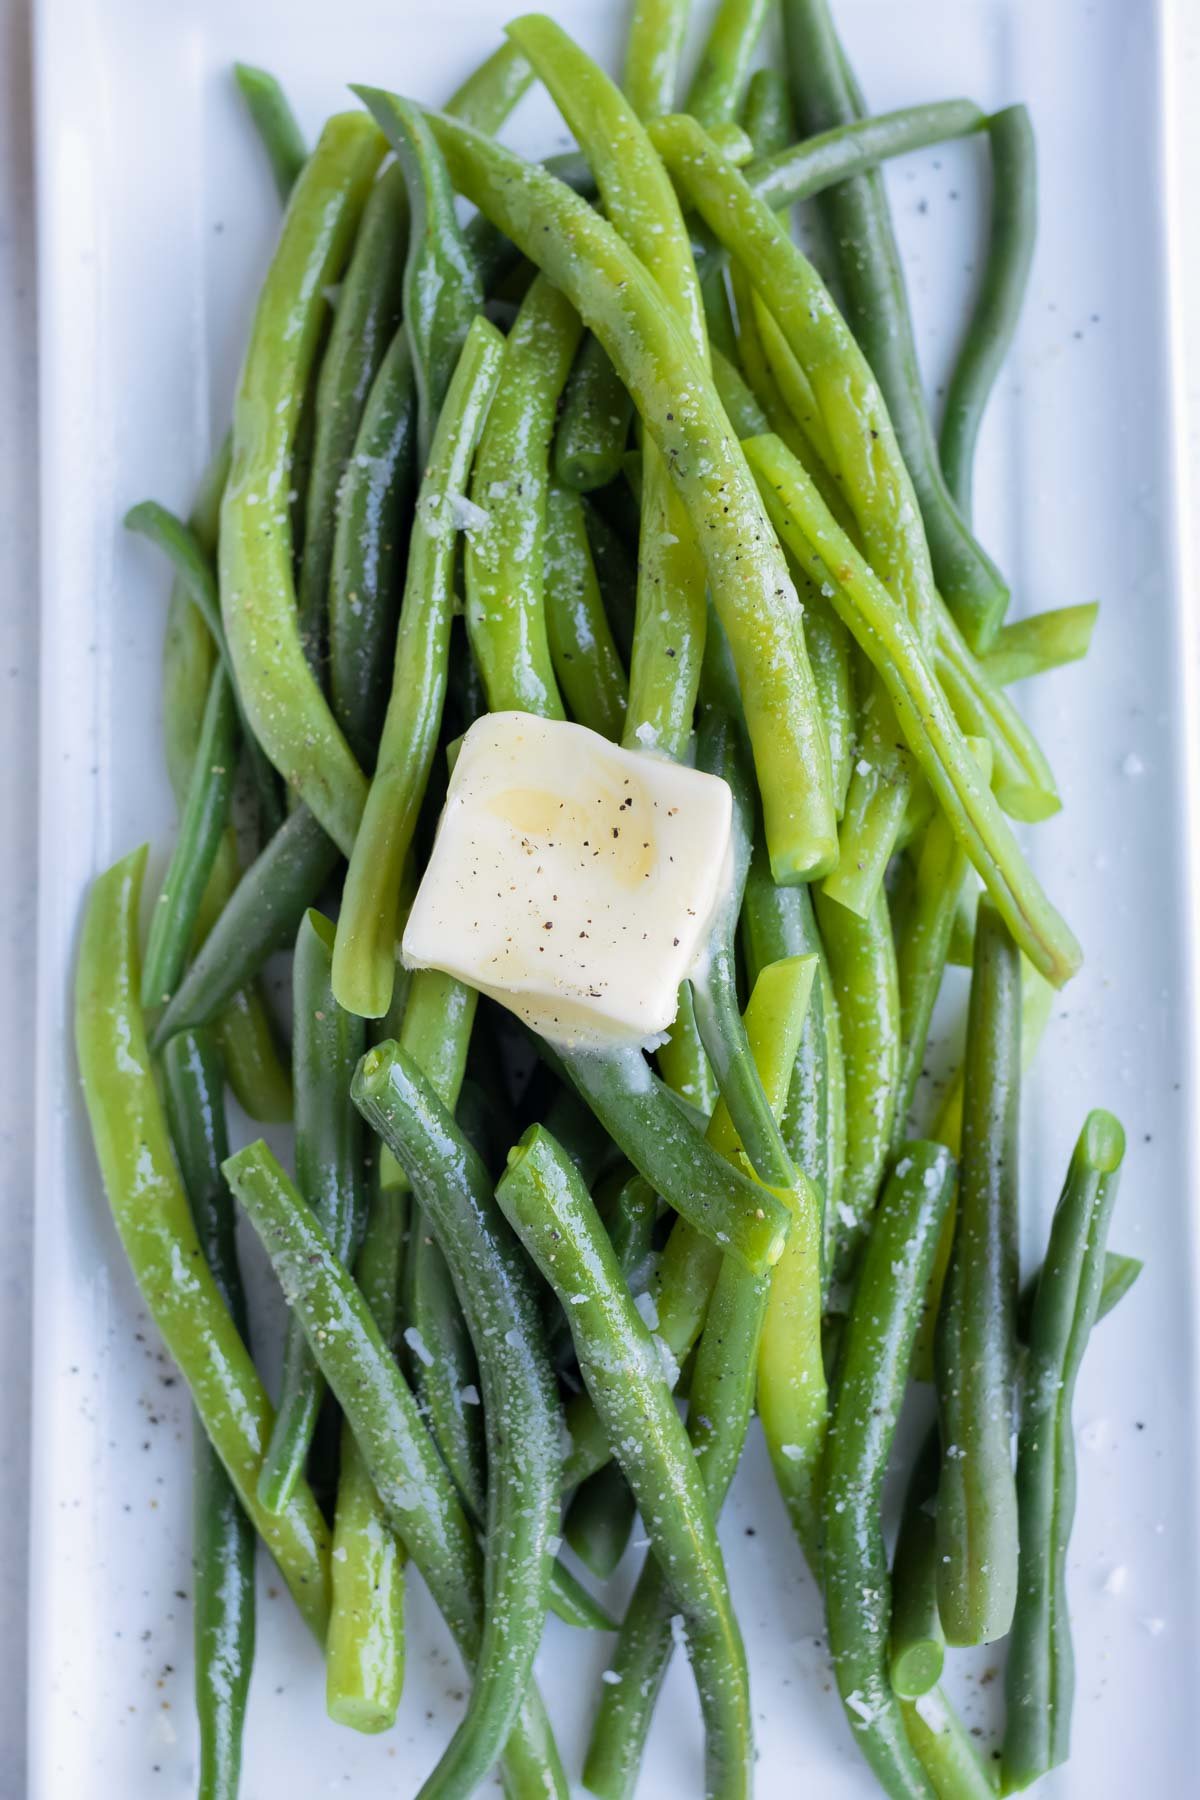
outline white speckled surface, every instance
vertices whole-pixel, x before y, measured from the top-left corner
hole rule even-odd
[[[1181,1792],[1196,1752],[1196,1676],[1193,1275],[1185,1170],[1184,969],[1178,662],[1196,648],[1173,631],[1165,478],[1168,395],[1187,399],[1180,448],[1190,469],[1200,466],[1200,235],[1191,216],[1176,311],[1186,351],[1169,382],[1163,352],[1149,0],[912,6],[905,42],[882,54],[880,0],[842,0],[851,47],[876,106],[943,91],[1033,99],[1044,159],[1043,233],[1031,309],[984,444],[983,523],[1033,606],[1098,594],[1107,607],[1093,669],[1058,677],[1033,707],[1068,795],[1068,816],[1043,836],[1042,862],[1083,927],[1093,963],[1056,1017],[1026,1121],[1041,1220],[1082,1105],[1095,1096],[1126,1111],[1133,1147],[1113,1243],[1154,1255],[1138,1292],[1098,1339],[1080,1395],[1082,1501],[1071,1579],[1081,1629],[1077,1759],[1052,1790],[1062,1796]],[[139,191],[105,189],[69,243],[52,294],[59,371],[112,316],[91,302],[87,230],[125,258],[101,269],[125,334],[106,339],[56,464],[66,487],[54,530],[58,606],[71,576],[81,621],[100,630],[99,676],[68,645],[47,689],[63,739],[44,759],[43,825],[65,834],[43,897],[42,1068],[57,1179],[38,1199],[58,1269],[42,1273],[40,1582],[33,1718],[41,1777],[35,1797],[186,1794],[192,1757],[186,1693],[188,1618],[171,1593],[186,1577],[180,1405],[138,1329],[125,1273],[103,1273],[112,1246],[64,1069],[62,985],[82,878],[167,814],[152,734],[158,574],[118,541],[114,511],[148,486],[182,505],[208,430],[209,405],[224,406],[267,200],[249,145],[232,154],[233,108],[217,95],[215,70],[234,50],[274,62],[314,119],[371,44],[391,45],[370,70],[434,93],[471,62],[480,35],[466,20],[503,17],[499,0],[441,6],[436,29],[401,56],[393,2],[344,0],[333,47],[314,28],[328,10],[262,0],[250,25],[231,35],[229,0],[159,9],[134,0],[77,0],[67,49],[96,102],[61,115],[57,167],[79,183],[154,161]],[[24,0],[0,0],[0,526],[7,590],[0,617],[0,839],[15,875],[0,928],[5,1004],[0,1067],[0,1642],[15,1647],[25,1624],[31,1065],[36,689],[33,265]],[[813,1643],[814,1604],[756,1454],[736,1489],[726,1526],[762,1707],[762,1792],[867,1795]],[[390,1742],[349,1741],[322,1721],[315,1658],[288,1634],[280,1603],[266,1606],[246,1798],[341,1791],[343,1772],[365,1798],[404,1790],[436,1752],[458,1673],[418,1650],[402,1726]],[[955,250],[949,188],[927,158],[893,184],[918,314],[932,328]],[[1200,6],[1169,4],[1180,133],[1171,173],[1182,202],[1200,181],[1200,118],[1190,98],[1200,66]],[[692,1701],[679,1668],[643,1795],[690,1791],[697,1761]],[[556,1633],[544,1658],[552,1704],[578,1728],[603,1650]],[[21,1685],[9,1671],[0,1687],[0,1800],[25,1795]],[[185,194],[156,267],[134,230],[172,192]],[[142,1453],[141,1417],[156,1395],[165,1441]],[[133,46],[166,85],[138,103]],[[63,778],[59,757],[100,751]],[[425,1644],[428,1607],[416,1604],[413,1634]],[[237,242],[212,244],[227,220]]]

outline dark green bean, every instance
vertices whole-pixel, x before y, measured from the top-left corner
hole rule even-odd
[[[364,206],[354,248],[341,285],[314,392],[314,436],[306,490],[304,538],[298,584],[300,629],[310,667],[319,670],[324,662],[330,585],[341,487],[355,447],[368,396],[400,320],[408,241],[407,176],[399,166],[390,164],[378,178]]]
[[[415,480],[416,401],[411,348],[403,326],[393,336],[368,395],[339,494],[329,581],[328,619],[331,699],[334,713],[361,765],[372,768],[388,699],[408,540],[408,519]]]
[[[742,123],[751,141],[756,159],[770,158],[783,151],[795,141],[796,131],[789,90],[785,74],[777,68],[767,67],[756,70],[749,79],[742,115]]]
[[[883,1483],[929,1274],[954,1180],[954,1161],[943,1146],[915,1141],[905,1145],[880,1202],[866,1247],[841,1353],[836,1410],[830,1436],[824,1500],[824,1575],[830,1650],[849,1726],[863,1753],[891,1800],[931,1800],[934,1792],[908,1742],[901,1710],[889,1681],[888,1656],[891,1593],[881,1517]]]
[[[293,1073],[295,1090],[296,1182],[341,1262],[350,1266],[364,1225],[363,1128],[349,1097],[349,1083],[365,1046],[364,1022],[337,1006],[331,984],[334,925],[321,914],[309,910],[299,927],[293,964]],[[326,1388],[299,1321],[289,1318],[285,1339],[283,1372],[277,1414],[258,1482],[259,1501],[268,1511],[278,1512],[288,1503],[306,1460]]]
[[[554,447],[554,468],[559,482],[581,493],[606,485],[619,475],[633,416],[633,402],[599,341],[589,332],[581,344],[568,381],[558,423]]]
[[[415,1063],[395,1044],[377,1047],[364,1057],[352,1084],[355,1103],[402,1164],[444,1254],[478,1355],[488,1449],[485,1603],[474,1703],[479,1726],[491,1719],[490,1740],[502,1741],[515,1718],[529,1682],[546,1610],[552,1534],[557,1527],[561,1460],[560,1415],[535,1292],[527,1268],[497,1206],[488,1173]],[[450,1752],[443,1764],[469,1789],[487,1768]]]
[[[691,1447],[674,1405],[653,1340],[630,1295],[601,1222],[572,1165],[540,1126],[525,1133],[497,1189],[497,1199],[535,1262],[569,1311],[581,1372],[636,1499],[652,1545],[685,1621],[685,1629],[706,1722],[708,1793],[730,1797],[747,1793],[752,1756],[750,1716],[743,1645],[731,1604],[720,1549]]]
[[[360,1292],[336,1256],[321,1227],[266,1145],[259,1141],[226,1161],[226,1177],[259,1235],[331,1387],[348,1418],[372,1478],[396,1530],[420,1570],[468,1665],[477,1663],[484,1627],[483,1585],[479,1550],[467,1517],[402,1376]],[[566,1795],[566,1784],[535,1688],[531,1689],[504,1748],[508,1791],[515,1797],[535,1792]],[[474,1782],[458,1779],[467,1750],[480,1780],[503,1745],[493,1733],[500,1720],[470,1705],[448,1751],[421,1789],[422,1800],[465,1799]]]
[[[177,1032],[211,1023],[233,997],[257,973],[271,954],[291,946],[304,913],[314,902],[337,861],[338,850],[307,807],[299,806],[270,840],[255,862],[247,869],[184,976],[153,1032],[152,1047],[157,1051]]]
[[[1028,284],[1037,228],[1037,173],[1035,137],[1027,107],[1018,104],[991,115],[987,126],[992,172],[992,207],[989,245],[981,283],[968,329],[948,382],[938,450],[945,481],[964,521],[972,518],[972,478],[977,437],[986,405],[1013,337]]]
[[[628,683],[606,614],[589,543],[582,501],[572,490],[553,480],[548,491],[545,536],[545,612],[550,651],[559,685],[573,719],[615,742],[620,740],[628,701]]]
[[[870,170],[874,164],[960,136],[973,134],[986,126],[987,117],[975,103],[962,99],[918,105],[862,119],[856,118],[809,136],[751,165],[745,174],[754,192],[778,212]]]
[[[228,820],[236,771],[237,713],[232,686],[223,664],[213,668],[208,697],[174,848],[152,916],[142,975],[142,1004],[147,1009],[166,1004],[177,987],[187,961],[202,906]]]
[[[1018,1129],[1021,1021],[1020,956],[997,911],[985,898],[979,906],[964,1063],[962,1145],[955,1241],[937,1323],[935,1365],[943,1461],[938,1507],[938,1606],[948,1643],[957,1645],[990,1642],[1009,1631],[1017,1592],[1017,1500],[1011,1457],[1016,1371]]]
[[[1076,1380],[1103,1288],[1105,1243],[1125,1148],[1123,1128],[1111,1114],[1093,1110],[1085,1122],[1056,1212],[1033,1310],[1017,1463],[1020,1545],[1018,1595],[1006,1672],[1007,1716],[1001,1769],[1006,1793],[1025,1788],[1069,1755],[1073,1662],[1066,1588],[1066,1560],[1074,1512],[1075,1466],[1071,1415]]]
[[[286,202],[297,177],[308,156],[308,149],[302,132],[279,82],[265,70],[242,63],[235,63],[234,72],[236,81],[269,160],[280,200]]]
[[[834,237],[848,321],[878,379],[919,501],[937,586],[972,647],[982,650],[1001,622],[1008,598],[1007,586],[958,514],[943,478],[924,400],[902,271],[881,174],[876,170],[827,189],[821,203]],[[864,111],[848,69],[825,0],[786,0],[783,15],[794,102],[803,132],[808,135],[851,122]]]
[[[486,1515],[487,1465],[479,1369],[471,1337],[445,1258],[422,1213],[415,1214],[405,1265],[405,1339],[410,1383],[470,1517],[480,1523]]]
[[[601,1055],[574,1050],[564,1057],[571,1080],[634,1167],[693,1226],[753,1270],[772,1267],[781,1254],[791,1214],[784,1201],[735,1170],[702,1139],[671,1090],[653,1075],[639,1049]]]
[[[254,1653],[255,1625],[255,1531],[198,1416],[193,1439],[193,1538],[195,1693],[200,1743],[198,1800],[237,1800],[245,1711]],[[166,1106],[171,1137],[203,1253],[219,1292],[243,1341],[248,1339],[246,1307],[237,1256],[233,1201],[220,1169],[227,1152],[223,1070],[213,1041],[200,1033],[174,1038],[164,1060]]]

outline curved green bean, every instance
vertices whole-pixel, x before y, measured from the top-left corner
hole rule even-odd
[[[986,127],[987,117],[977,105],[963,98],[923,104],[861,119],[851,119],[809,136],[751,165],[746,174],[754,193],[779,212],[871,169],[877,163],[960,136],[973,134]]]
[[[1021,1019],[1021,980],[1019,955],[996,909],[984,898],[979,908],[964,1061],[962,1147],[954,1247],[936,1326],[935,1365],[943,1459],[937,1521],[939,1611],[949,1644],[987,1643],[1005,1635],[1012,1621],[1017,1589],[1017,1500],[1011,1457],[1016,1371],[1016,1312],[1018,1292],[1017,1165]]]
[[[541,1272],[568,1309],[581,1371],[636,1499],[654,1550],[681,1611],[706,1723],[707,1792],[731,1797],[747,1793],[752,1755],[750,1711],[743,1646],[729,1596],[722,1557],[700,1475],[651,1336],[628,1291],[600,1220],[572,1165],[540,1126],[524,1134],[496,1190],[497,1200]]]
[[[1027,107],[1016,104],[990,116],[987,127],[992,173],[992,208],[989,244],[980,289],[966,334],[947,384],[938,452],[947,487],[965,522],[972,517],[972,480],[976,443],[986,404],[1011,343],[1027,288],[1037,229],[1037,180],[1036,143]]]
[[[1044,673],[1084,657],[1088,651],[1098,615],[1099,605],[1093,602],[1043,612],[1003,625],[993,638],[991,647],[982,660],[983,673],[997,686],[1004,686],[1016,681]]]
[[[212,927],[155,1027],[150,1044],[156,1052],[177,1032],[211,1023],[275,952],[290,947],[305,911],[312,905],[337,861],[337,849],[308,808],[301,805],[294,811],[241,878]]]
[[[749,66],[766,20],[769,0],[721,0],[708,34],[699,65],[688,92],[684,108],[705,128],[734,120],[740,111],[750,73]]]
[[[745,101],[742,110],[742,122],[760,166],[762,159],[775,157],[795,142],[796,132],[786,77],[776,68],[766,67],[755,70],[747,84]]]
[[[1006,1675],[1007,1716],[1001,1768],[1006,1792],[1022,1789],[1065,1760],[1069,1752],[1073,1670],[1069,1612],[1066,1600],[1066,1559],[1074,1511],[1075,1471],[1071,1415],[1075,1383],[1103,1290],[1106,1239],[1125,1148],[1123,1128],[1111,1114],[1093,1110],[1085,1122],[1056,1212],[1033,1310],[1017,1461],[1020,1555],[1017,1595]]]
[[[308,157],[308,149],[302,132],[279,82],[266,70],[242,63],[234,63],[234,72],[236,81],[269,160],[280,200],[286,203],[298,176]]]
[[[195,1407],[249,1517],[270,1549],[306,1623],[321,1640],[328,1620],[328,1533],[308,1486],[301,1484],[285,1512],[266,1514],[256,1500],[255,1484],[272,1421],[271,1407],[249,1354],[207,1266],[177,1169],[151,1064],[138,997],[137,917],[146,853],[143,846],[94,880],[85,912],[76,973],[74,1040],[97,1157],[114,1221],[144,1301],[169,1352],[189,1386]]]
[[[706,562],[713,596],[733,647],[756,763],[773,863],[780,880],[793,881],[826,872],[836,852],[829,762],[789,576],[758,500],[751,497],[746,464],[715,393],[675,321],[666,312],[654,283],[606,221],[553,178],[443,116],[431,120],[459,188],[483,208],[561,288],[605,345],[678,485]],[[387,119],[389,96],[368,89],[363,97]]]
[[[309,910],[298,928],[293,965],[293,1074],[295,1090],[295,1154],[298,1185],[341,1261],[350,1265],[364,1224],[363,1131],[349,1097],[350,1079],[366,1044],[362,1021],[339,1007],[330,987],[335,927],[322,914]],[[258,1481],[259,1502],[272,1513],[288,1503],[307,1458],[326,1388],[299,1322],[289,1318],[285,1339],[280,1396],[274,1427]]]
[[[591,552],[582,501],[572,489],[552,479],[547,496],[545,536],[545,614],[550,653],[559,686],[573,719],[613,741],[620,741],[628,700],[628,681],[609,625]]]
[[[325,289],[338,280],[350,254],[357,223],[385,145],[359,114],[340,114],[329,120],[296,185],[276,252],[260,294],[235,401],[232,467],[221,510],[220,555],[221,609],[235,677],[250,726],[269,758],[306,802],[345,855],[351,849],[367,794],[364,778],[306,662],[301,641],[292,568],[292,534],[287,498],[292,482],[291,462],[306,382],[317,353]]]
[[[552,664],[547,633],[545,544],[549,480],[549,452],[557,405],[582,331],[577,314],[562,294],[541,275],[532,284],[508,336],[492,403],[481,435],[472,482],[472,500],[482,517],[467,537],[464,560],[468,635],[491,711],[524,711],[561,720],[565,715]]]
[[[937,586],[972,647],[982,649],[1000,624],[1009,598],[1006,584],[959,515],[943,479],[924,398],[901,266],[881,175],[876,170],[827,190],[823,204],[834,237],[849,323],[879,381],[920,506]],[[802,129],[807,134],[847,124],[864,110],[832,23],[827,0],[786,0],[783,16],[793,96]]]
[[[363,821],[346,878],[334,956],[334,991],[341,1006],[371,1018],[387,1011],[394,979],[400,881],[435,752],[445,699],[450,629],[454,606],[453,574],[457,533],[456,498],[463,494],[471,461],[497,381],[503,349],[501,335],[480,315],[472,324],[442,409],[421,488],[409,551],[404,600],[395,650],[392,690]]]
[[[255,1626],[255,1530],[197,1415],[193,1447],[193,1540],[195,1695],[200,1744],[197,1800],[237,1800],[244,1719],[254,1652]],[[212,1040],[190,1033],[173,1041],[164,1060],[165,1098],[171,1138],[201,1247],[218,1291],[241,1338],[248,1341],[246,1306],[237,1257],[234,1207],[220,1168],[227,1151],[223,1070]]]
[[[819,585],[827,585],[831,602],[883,679],[910,749],[969,855],[1030,961],[1055,985],[1061,986],[1079,967],[1080,949],[1026,864],[973,759],[908,620],[831,517],[807,474],[778,439],[750,439],[745,451],[760,480],[770,514],[789,548]]]
[[[354,1432],[370,1474],[395,1529],[424,1578],[468,1666],[476,1664],[483,1633],[483,1586],[480,1554],[471,1526],[396,1362],[385,1345],[364,1298],[336,1256],[318,1222],[267,1146],[260,1141],[235,1154],[223,1165],[227,1179],[260,1238],[289,1301],[304,1324],[313,1351]],[[464,1730],[472,1716],[472,1708],[453,1739],[453,1758],[444,1781],[442,1760],[420,1789],[420,1800],[466,1799],[473,1784],[457,1780],[466,1756],[482,1775],[503,1747],[507,1790],[515,1797],[530,1793],[567,1795],[566,1784],[536,1690],[532,1686],[506,1744],[485,1735],[499,1723],[494,1714],[480,1719],[481,1738],[469,1745]]]
[[[915,1141],[905,1145],[880,1202],[865,1250],[842,1349],[836,1408],[830,1434],[824,1498],[824,1579],[830,1648],[837,1681],[853,1736],[886,1792],[896,1800],[930,1800],[934,1792],[908,1742],[900,1706],[889,1681],[888,1656],[891,1593],[881,1518],[883,1480],[908,1374],[916,1328],[953,1181],[954,1163],[943,1146]]]

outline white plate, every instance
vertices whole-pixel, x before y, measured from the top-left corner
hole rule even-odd
[[[37,74],[41,316],[43,570],[42,803],[30,1791],[33,1797],[185,1795],[194,1780],[188,1552],[188,1404],[162,1358],[115,1243],[86,1134],[69,1031],[69,975],[87,880],[143,837],[166,845],[173,820],[159,749],[159,664],[165,581],[161,563],[120,531],[123,509],[149,493],[182,510],[227,414],[235,368],[277,217],[269,178],[226,73],[235,55],[276,68],[311,127],[360,78],[438,100],[493,43],[507,0],[448,0],[429,8],[387,0],[175,0],[39,0]],[[1183,675],[1186,635],[1175,548],[1158,8],[1147,0],[980,0],[950,8],[936,0],[842,0],[837,13],[874,106],[967,92],[985,104],[1027,99],[1040,137],[1043,225],[1029,306],[982,443],[978,510],[983,534],[1011,575],[1020,610],[1100,597],[1102,619],[1090,663],[1034,687],[1028,704],[1062,782],[1065,813],[1035,834],[1036,863],[1087,947],[1086,969],[1058,1003],[1025,1110],[1027,1253],[1042,1241],[1071,1141],[1087,1106],[1108,1103],[1125,1117],[1131,1148],[1112,1241],[1148,1261],[1137,1290],[1097,1335],[1080,1383],[1081,1490],[1070,1575],[1079,1659],[1074,1760],[1051,1791],[1074,1796],[1183,1793],[1197,1757],[1196,1417],[1190,1011]],[[410,1793],[448,1735],[463,1678],[415,1581],[408,1688],[396,1731],[368,1741],[326,1723],[317,1652],[266,1571],[243,1789],[247,1799]],[[868,1796],[872,1791],[833,1696],[816,1599],[755,1446],[721,1527],[751,1654],[763,1795]],[[888,172],[930,384],[941,380],[981,245],[980,151],[976,144],[926,153]],[[606,1643],[550,1625],[539,1668],[570,1767],[576,1771]],[[680,1661],[661,1704],[641,1794],[700,1792],[700,1738],[688,1672]],[[620,0],[558,0],[559,17],[612,61],[622,25]],[[548,106],[532,101],[514,125],[513,141],[545,150],[562,137]],[[964,1688],[969,1721],[990,1733],[999,1683]]]

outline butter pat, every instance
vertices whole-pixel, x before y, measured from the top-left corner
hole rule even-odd
[[[480,717],[462,740],[432,852],[403,935],[404,963],[444,971],[498,1000],[550,1041],[565,1047],[600,1047],[640,1042],[666,1029],[675,1016],[678,987],[704,949],[713,914],[729,878],[732,796],[724,780],[655,757],[622,749],[583,726],[505,711]]]

